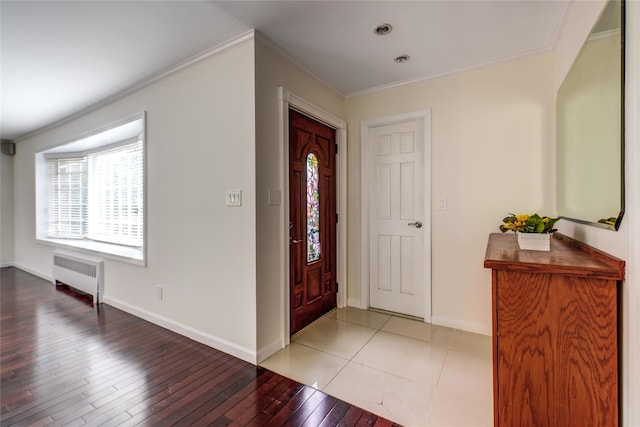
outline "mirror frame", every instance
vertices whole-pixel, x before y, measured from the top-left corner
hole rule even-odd
[[[626,36],[626,0],[618,0],[620,3],[621,20],[620,33],[621,42],[620,51],[620,83],[620,153],[620,209],[615,222],[613,225],[560,215],[561,218],[570,221],[615,231],[619,230],[625,211],[625,130],[626,93],[625,91],[626,63],[626,46],[625,42]],[[567,74],[568,75],[575,64],[575,62],[583,50],[587,40],[585,40],[579,52],[576,56],[572,65]],[[598,23],[602,15],[600,15],[589,33],[589,37],[593,30]],[[602,13],[607,8],[605,4]],[[556,107],[556,121],[557,119],[557,105]],[[556,191],[558,185],[556,182]],[[558,90],[562,87],[562,83]]]

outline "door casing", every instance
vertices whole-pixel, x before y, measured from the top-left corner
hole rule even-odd
[[[337,307],[345,307],[347,300],[347,264],[346,260],[347,236],[347,184],[346,180],[347,160],[347,143],[346,122],[300,97],[283,87],[279,87],[279,106],[280,122],[279,133],[282,164],[280,180],[283,191],[282,203],[280,211],[282,232],[281,239],[281,275],[283,279],[281,289],[281,301],[283,301],[283,309],[281,315],[282,344],[283,348],[290,343],[290,322],[289,315],[290,311],[289,234],[289,117],[288,112],[290,108],[308,116],[336,130],[336,142],[338,146],[338,151],[336,161],[336,204],[338,215],[336,246],[337,252],[337,280],[339,287],[337,294]]]
[[[361,283],[360,300],[349,300],[349,305],[357,306],[363,309],[369,308],[370,298],[369,281],[370,277],[369,268],[370,223],[369,216],[370,197],[368,187],[370,180],[369,164],[371,156],[369,131],[371,128],[409,121],[422,120],[424,125],[424,189],[425,193],[424,202],[424,220],[423,222],[427,238],[424,243],[424,256],[425,260],[424,267],[424,321],[430,323],[432,315],[431,304],[431,110],[424,110],[409,113],[366,120],[361,122],[360,136],[361,154],[360,162],[361,166],[361,184],[360,188],[361,202],[360,216],[361,228],[361,244],[360,248],[361,266]]]

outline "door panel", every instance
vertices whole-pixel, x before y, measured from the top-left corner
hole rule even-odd
[[[371,155],[370,170],[374,171],[369,191],[370,197],[370,306],[376,308],[420,317],[424,317],[424,294],[425,290],[424,265],[424,250],[425,232],[428,228],[417,228],[414,223],[424,220],[424,124],[420,119],[397,124],[375,127],[370,129]]]
[[[335,130],[290,109],[289,114],[290,235],[290,333],[295,333],[327,312],[336,307],[336,221]]]
[[[415,295],[416,291],[416,283],[414,282],[413,271],[413,267],[415,244],[415,237],[401,236],[400,239],[400,254],[402,254],[400,258],[401,267],[400,270],[402,275],[400,285],[400,294]]]

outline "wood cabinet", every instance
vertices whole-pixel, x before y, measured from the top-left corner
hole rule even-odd
[[[551,251],[545,252],[519,250],[515,234],[490,234],[484,266],[492,269],[494,407],[494,426],[617,426],[619,421],[619,337],[618,333],[619,291],[624,275],[624,262],[557,233],[551,240]]]

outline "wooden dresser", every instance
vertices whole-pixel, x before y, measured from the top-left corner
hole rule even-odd
[[[494,426],[559,426],[617,426],[619,422],[619,341],[618,328],[620,287],[624,276],[624,261],[556,233],[551,239],[551,252],[519,250],[515,233],[490,235],[483,266],[492,269],[494,407]]]

